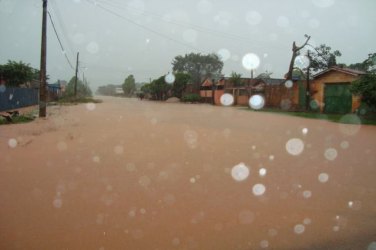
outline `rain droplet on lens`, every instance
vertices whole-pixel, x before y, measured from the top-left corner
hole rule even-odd
[[[262,184],[255,184],[252,189],[253,194],[256,196],[260,196],[264,194],[266,190],[266,187]]]
[[[248,167],[243,163],[239,163],[232,168],[231,173],[233,179],[237,181],[243,181],[249,177],[250,171]]]
[[[229,94],[230,93],[226,93],[224,94],[220,97],[220,101],[223,106],[229,106],[233,105],[234,101],[234,99],[233,95]]]

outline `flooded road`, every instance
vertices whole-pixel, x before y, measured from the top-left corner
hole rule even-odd
[[[171,104],[128,99],[103,97],[104,103],[48,107],[48,120],[39,119],[31,123],[0,127],[0,249],[161,249],[347,249],[376,249],[376,126],[347,125],[260,112],[251,112],[238,108],[215,107],[207,105]]]

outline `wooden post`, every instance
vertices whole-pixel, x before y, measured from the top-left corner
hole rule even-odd
[[[46,85],[46,57],[47,41],[46,36],[47,38],[47,0],[42,0],[43,2],[43,6],[42,27],[42,32],[41,47],[41,51],[40,72],[40,79],[39,98],[39,117],[46,117],[47,96]]]

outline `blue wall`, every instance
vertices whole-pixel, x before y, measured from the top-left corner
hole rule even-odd
[[[38,104],[39,96],[39,90],[34,88],[1,88],[0,91],[0,111],[4,111],[25,107],[36,105]]]

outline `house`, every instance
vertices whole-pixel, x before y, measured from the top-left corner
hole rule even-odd
[[[214,96],[214,103],[217,105],[221,105],[220,98],[224,93],[230,93],[234,98],[234,105],[247,106],[249,105],[249,99],[251,95],[256,94],[260,94],[265,96],[267,106],[271,106],[275,105],[279,107],[283,96],[286,91],[281,91],[283,88],[282,84],[285,80],[284,79],[266,78],[240,78],[241,86],[235,86],[230,77],[223,77],[218,80],[216,84],[213,85],[214,80],[206,79],[202,82],[200,90],[200,96],[207,102],[213,102],[213,94]],[[287,96],[292,96],[291,94]]]
[[[365,72],[346,68],[341,68],[336,66],[329,69],[323,71],[315,75],[311,87],[311,97],[313,101],[317,103],[321,112],[328,113],[340,113],[344,114],[346,113],[355,112],[360,105],[360,97],[352,95],[350,91],[350,86],[353,81],[358,79],[361,76],[365,74]]]
[[[63,97],[62,96],[66,89],[67,82],[62,80],[59,80],[55,83],[51,84],[47,84],[48,96],[48,101],[55,101],[61,97]]]

